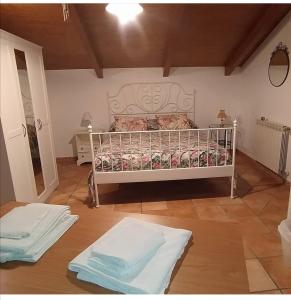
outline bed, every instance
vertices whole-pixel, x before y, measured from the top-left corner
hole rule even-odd
[[[231,186],[230,197],[234,197],[235,180],[234,176],[236,133],[236,120],[231,127],[205,128],[196,128],[195,123],[195,91],[188,93],[177,82],[147,83],[142,83],[132,83],[122,86],[115,96],[107,96],[110,123],[115,125],[106,132],[91,132],[93,127],[89,126],[91,152],[92,158],[92,171],[89,177],[89,186],[95,205],[99,207],[98,184],[152,181],[173,180],[216,177],[231,177]],[[225,132],[226,142],[223,146],[219,144],[220,131]],[[231,146],[227,141],[232,141]]]

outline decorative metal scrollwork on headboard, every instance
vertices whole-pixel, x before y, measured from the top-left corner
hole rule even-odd
[[[187,113],[190,119],[192,119],[195,123],[195,91],[190,94],[185,92],[185,91],[180,84],[172,82],[144,82],[140,83],[131,83],[123,85],[115,96],[110,96],[108,93],[108,98],[110,121],[114,115],[147,115],[169,113]]]

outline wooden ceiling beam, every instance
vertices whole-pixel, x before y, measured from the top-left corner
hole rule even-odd
[[[77,7],[75,4],[70,4],[69,7],[69,15],[70,15],[69,19],[73,24],[82,41],[82,43],[86,50],[93,64],[93,68],[95,71],[98,78],[103,78],[103,69],[100,60],[97,56],[97,55],[89,38],[88,34]]]
[[[164,65],[163,68],[163,77],[169,77],[170,71],[170,66],[166,65],[168,66]]]
[[[179,4],[181,5],[173,5],[172,10],[170,14],[168,31],[167,36],[165,49],[163,59],[163,77],[167,77],[170,75],[171,61],[171,56],[173,49],[173,48],[176,44],[176,38],[179,33],[179,30],[181,30],[181,27],[182,19],[186,10],[187,5],[183,4],[185,5]]]
[[[239,42],[237,46],[228,59],[225,65],[225,76],[231,75],[235,68],[243,65],[246,61],[257,48],[266,38],[276,26],[291,9],[291,4],[271,4],[264,10],[260,18],[256,22],[252,28],[243,39]]]

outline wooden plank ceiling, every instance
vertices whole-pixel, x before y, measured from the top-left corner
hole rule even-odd
[[[290,10],[291,4],[142,4],[144,11],[137,17],[137,21],[121,26],[116,17],[105,11],[105,4],[69,4],[70,18],[64,23],[61,4],[1,4],[1,28],[35,43],[43,46],[45,69],[95,69],[97,76],[103,78],[103,68],[162,67],[164,76],[169,76],[171,67],[210,66],[225,66],[225,74],[230,75],[237,66],[242,66],[248,58]]]

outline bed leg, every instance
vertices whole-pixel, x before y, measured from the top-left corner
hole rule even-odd
[[[233,175],[231,178],[231,193],[230,198],[233,199],[234,197],[234,193],[235,179]]]
[[[231,181],[231,199],[235,198],[234,197],[234,189],[236,188],[235,173],[235,165],[236,147],[236,138],[237,124],[237,120],[234,120],[233,123],[233,132],[232,149],[232,165],[233,167]]]
[[[99,199],[98,190],[96,181],[94,179],[94,184],[95,190],[94,188],[95,192],[95,201],[96,199],[95,203],[95,207],[99,207],[100,206]]]
[[[88,126],[88,130],[90,142],[91,153],[92,161],[92,173],[94,185],[94,191],[93,196],[95,203],[95,207],[99,207],[100,206],[99,201],[98,190],[95,175],[95,157],[93,141],[92,130],[92,126],[90,123]],[[99,139],[101,142],[101,138],[99,133]]]

